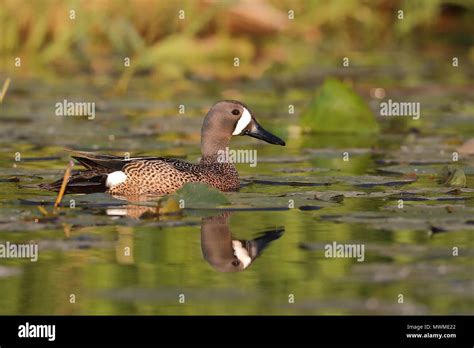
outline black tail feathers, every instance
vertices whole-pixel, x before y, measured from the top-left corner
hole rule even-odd
[[[83,171],[77,171],[72,173],[69,179],[67,184],[65,193],[89,193],[104,192],[108,189],[105,184],[107,176],[105,173],[98,173],[97,171],[89,170]],[[41,184],[39,186],[40,188],[52,191],[59,191],[63,182],[63,178],[62,178],[54,182]]]

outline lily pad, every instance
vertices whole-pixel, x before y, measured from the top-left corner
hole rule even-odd
[[[303,191],[300,195],[286,194],[281,194],[277,196],[264,193],[251,193],[239,192],[237,193],[231,193],[227,196],[230,200],[232,205],[232,210],[242,211],[247,210],[255,211],[260,210],[287,210],[303,206],[308,204],[308,199],[312,196],[306,195]],[[322,205],[326,206],[329,204],[324,204]],[[225,209],[229,211],[229,208]]]
[[[386,231],[414,230],[432,232],[432,227],[446,231],[454,231],[473,230],[474,226],[468,224],[469,218],[473,214],[469,211],[457,210],[449,214],[443,214],[433,211],[431,213],[425,209],[417,209],[410,206],[410,210],[406,208],[402,209],[392,208],[392,210],[383,210],[379,212],[353,212],[342,215],[323,215],[319,218],[326,221],[332,221],[338,223],[359,224],[368,225],[373,228]]]
[[[466,187],[466,177],[464,171],[460,167],[456,166],[445,166],[440,170],[439,178],[438,182],[451,187]]]
[[[280,168],[274,169],[275,172],[286,173],[291,173],[289,174],[298,173],[316,173],[329,172],[333,170],[333,169],[328,168],[310,167],[308,168]]]
[[[381,185],[382,186],[398,186],[413,183],[417,179],[409,178],[398,178],[382,176],[366,175],[359,176],[348,176],[341,180],[345,183],[350,184],[355,186],[368,188]]]
[[[347,133],[378,133],[379,127],[371,110],[363,98],[356,93],[351,87],[336,79],[331,78],[326,80],[323,85],[318,94],[306,112],[301,115],[300,123],[304,130],[312,132]]]
[[[377,168],[377,171],[381,173],[396,174],[407,174],[414,173],[418,175],[431,174],[439,174],[439,165],[420,165],[422,164],[414,165],[405,165],[394,165],[381,168]],[[463,170],[466,175],[474,175],[474,167],[464,167]]]
[[[338,180],[334,178],[329,179],[324,177],[316,177],[302,176],[294,177],[290,176],[284,177],[259,176],[258,178],[251,177],[247,178],[243,178],[244,183],[255,184],[267,185],[286,186],[329,186]]]
[[[216,189],[206,184],[202,183],[188,183],[175,193],[178,202],[184,202],[184,208],[208,208],[229,204],[229,200],[227,198],[223,193]]]

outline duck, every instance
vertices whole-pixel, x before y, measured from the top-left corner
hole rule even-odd
[[[264,129],[257,121],[250,109],[240,101],[232,100],[223,100],[214,104],[209,110],[204,119],[201,131],[201,160],[196,164],[173,158],[148,156],[140,157],[126,157],[81,151],[69,150],[73,153],[72,158],[83,166],[86,170],[73,171],[67,181],[65,193],[83,193],[106,192],[115,196],[132,196],[163,195],[170,194],[181,188],[188,183],[205,183],[224,192],[231,191],[237,191],[240,187],[239,175],[234,164],[229,161],[223,161],[221,154],[228,149],[232,136],[249,136],[276,145],[285,146],[285,141]],[[54,191],[60,191],[63,179],[54,182],[40,185],[43,189]]]

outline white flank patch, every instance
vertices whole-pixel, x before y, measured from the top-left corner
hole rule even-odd
[[[244,269],[248,267],[252,261],[251,258],[248,253],[247,249],[243,247],[241,242],[239,241],[232,241],[232,246],[234,250],[234,254],[243,264],[244,265]]]
[[[251,120],[251,116],[249,112],[245,107],[244,110],[244,111],[237,124],[232,135],[238,135],[247,127]]]
[[[107,187],[110,188],[117,185],[122,183],[126,181],[127,177],[125,173],[121,171],[115,171],[117,172],[113,172],[107,175],[106,184]]]

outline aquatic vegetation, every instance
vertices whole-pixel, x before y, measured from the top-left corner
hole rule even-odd
[[[323,84],[309,107],[301,116],[301,124],[304,129],[314,132],[343,133],[378,133],[379,127],[372,111],[362,97],[341,81],[334,79],[327,79]]]
[[[441,170],[439,176],[439,183],[447,186],[456,187],[466,187],[466,177],[464,171],[458,166],[449,166],[445,165]]]
[[[0,68],[15,72],[14,59],[22,58],[22,73],[38,73],[44,76],[64,76],[85,72],[103,76],[118,77],[117,91],[126,91],[133,75],[152,74],[155,80],[168,81],[184,80],[190,75],[206,80],[213,79],[233,80],[261,78],[266,71],[283,76],[292,75],[318,61],[320,67],[333,66],[335,58],[324,57],[321,53],[331,51],[342,57],[350,54],[356,66],[379,65],[397,61],[390,55],[367,55],[360,52],[391,51],[402,41],[407,48],[430,46],[424,43],[439,43],[439,36],[433,29],[448,28],[443,38],[468,40],[468,36],[459,34],[467,32],[472,19],[469,1],[457,1],[453,4],[440,0],[379,2],[353,1],[305,1],[281,0],[252,2],[167,0],[134,1],[120,0],[83,1],[21,0],[21,16],[17,16],[18,6],[17,0],[3,0],[0,9],[3,37],[0,48],[5,64]],[[396,7],[403,8],[406,14],[403,21],[392,14]],[[234,63],[236,57],[241,61],[237,69]],[[442,24],[456,21],[456,26]],[[464,75],[460,74],[453,78],[462,79]]]
[[[176,192],[176,196],[179,201],[186,202],[184,207],[189,208],[211,208],[217,206],[229,204],[229,201],[223,193],[216,189],[209,186],[209,185],[201,183],[188,183]]]

